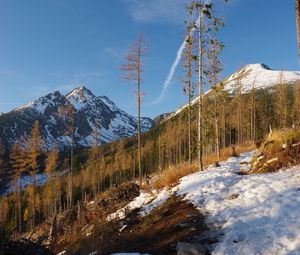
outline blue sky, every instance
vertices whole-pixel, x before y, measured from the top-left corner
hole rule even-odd
[[[6,112],[33,99],[59,89],[64,94],[83,83],[97,95],[106,95],[122,109],[136,116],[135,89],[133,85],[120,79],[121,73],[119,69],[129,44],[140,32],[144,33],[149,48],[145,63],[142,88],[145,94],[142,107],[142,115],[153,117],[162,113],[174,110],[186,101],[181,89],[180,79],[180,69],[176,72],[166,95],[159,104],[153,104],[161,92],[164,81],[175,58],[178,49],[183,41],[185,10],[184,6],[185,0],[25,0],[0,0],[0,112]],[[265,63],[273,69],[281,69],[298,70],[294,6],[294,0],[229,0],[229,4],[221,10],[226,26],[220,33],[220,38],[225,45],[222,60],[224,69],[223,76],[230,74],[243,65],[251,63]]]

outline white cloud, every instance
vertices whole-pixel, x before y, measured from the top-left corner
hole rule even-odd
[[[188,2],[185,0],[124,0],[132,17],[136,22],[149,23],[158,23],[179,24],[183,24],[184,19],[186,14],[186,10],[185,5]]]

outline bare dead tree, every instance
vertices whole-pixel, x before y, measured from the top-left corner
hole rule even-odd
[[[296,27],[298,43],[298,54],[299,66],[300,64],[300,0],[295,0],[295,4],[296,18]]]
[[[67,124],[67,128],[65,134],[69,137],[70,151],[70,167],[68,185],[68,207],[69,209],[72,205],[73,201],[73,168],[74,148],[74,134],[75,130],[74,121],[74,109],[72,105],[68,105],[59,109],[59,115],[65,120]]]
[[[141,161],[142,154],[141,149],[141,92],[141,81],[142,81],[141,77],[143,64],[142,59],[146,53],[146,48],[143,34],[140,34],[134,42],[130,45],[129,50],[125,58],[126,63],[121,66],[121,70],[126,74],[121,77],[125,80],[133,81],[137,87],[137,92],[138,114],[138,125],[137,132],[138,154],[139,181],[140,185],[142,184],[142,180],[143,176]]]

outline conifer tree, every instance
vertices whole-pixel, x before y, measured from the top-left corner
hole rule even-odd
[[[220,138],[222,141],[222,148],[224,148],[226,147],[226,143],[227,127],[227,115],[228,115],[227,111],[228,105],[227,106],[228,100],[228,92],[223,90],[222,89],[219,93],[219,99],[221,111],[222,117],[222,125],[221,123],[222,129],[222,136],[220,133]]]
[[[57,178],[58,180],[56,173],[58,162],[58,149],[56,144],[54,143],[51,150],[48,154],[48,156],[46,160],[45,170],[48,175],[48,179],[47,184],[49,184],[50,188],[50,194],[45,194],[48,198],[50,197],[48,205],[50,208],[50,213],[54,215],[57,211],[57,199],[60,195],[60,190],[57,190],[58,183],[57,182]]]
[[[198,45],[197,63],[198,81],[199,89],[198,112],[198,164],[201,171],[203,170],[203,145],[204,147],[203,132],[204,131],[203,122],[204,117],[203,115],[204,111],[203,106],[204,106],[203,95],[203,89],[205,76],[204,72],[205,66],[205,53],[209,47],[211,40],[211,35],[216,33],[218,31],[219,27],[224,25],[223,21],[218,18],[214,16],[214,12],[212,3],[207,3],[201,0],[196,1],[192,1],[188,7],[190,15],[195,16],[197,20],[194,27],[196,31],[197,35]]]
[[[144,37],[141,33],[134,42],[130,46],[129,51],[126,57],[126,63],[121,66],[121,70],[125,72],[125,75],[121,78],[135,82],[137,89],[138,114],[137,140],[138,144],[138,160],[139,176],[139,180],[140,186],[142,183],[143,174],[142,169],[142,164],[141,160],[142,156],[141,139],[141,84],[142,78],[141,80],[141,75],[143,71],[142,66],[143,68],[143,58],[146,53],[146,49]]]
[[[22,175],[27,169],[28,171],[28,152],[26,148],[25,149],[24,140],[22,143],[22,140],[18,140],[12,147],[10,157],[10,163],[11,167],[15,173],[15,183],[18,184],[18,203],[16,203],[16,208],[18,208],[18,229],[19,233],[21,233],[23,229],[23,222],[22,201],[22,191],[23,187],[22,182]],[[17,189],[16,192],[17,194]]]
[[[215,150],[217,154],[218,158],[218,162],[220,159],[220,142],[219,121],[220,117],[219,110],[220,98],[220,94],[223,88],[223,86],[220,82],[220,80],[219,76],[222,70],[221,63],[219,59],[219,55],[223,49],[224,45],[212,37],[210,41],[210,46],[208,50],[206,52],[208,61],[205,72],[206,73],[208,78],[208,82],[211,84],[212,90],[214,94],[214,115],[215,137]]]
[[[275,88],[276,98],[277,103],[276,106],[276,111],[279,121],[279,128],[286,128],[287,126],[287,114],[288,108],[287,110],[288,105],[287,101],[288,101],[287,89],[287,85],[285,83],[284,85],[284,80],[283,71],[281,71],[279,76],[279,80],[278,84]]]
[[[32,219],[32,224],[33,230],[35,227],[36,214],[37,206],[36,200],[37,198],[37,184],[36,175],[39,170],[39,156],[41,155],[42,151],[42,142],[40,134],[40,126],[38,121],[35,121],[35,122],[31,131],[31,134],[29,138],[27,143],[28,149],[28,162],[30,169],[30,171],[33,177],[33,198]]]
[[[9,198],[0,196],[0,246],[2,245],[2,241],[4,241],[6,229],[7,228],[7,224],[6,224],[9,217],[8,212],[9,214],[9,206],[8,199]]]
[[[69,164],[68,183],[68,194],[67,207],[70,209],[73,203],[73,176],[74,156],[74,134],[75,130],[74,119],[74,107],[70,104],[63,107],[62,106],[59,110],[59,114],[67,124],[67,125],[65,133],[69,138],[70,152]]]
[[[187,26],[186,37],[185,42],[186,40],[186,47],[184,52],[184,56],[185,60],[183,66],[185,70],[186,74],[185,75],[185,79],[182,80],[184,93],[188,95],[188,161],[190,166],[191,164],[191,101],[193,97],[192,75],[192,64],[193,52],[192,54],[193,46],[193,38],[191,34],[192,28],[192,24],[188,24]]]
[[[89,163],[92,169],[91,168],[92,174],[92,179],[93,195],[95,199],[97,192],[101,191],[100,190],[100,185],[102,181],[101,179],[100,170],[99,166],[100,166],[99,162],[100,156],[99,156],[100,136],[100,124],[98,120],[95,120],[95,125],[93,129],[93,135],[92,133],[93,141],[91,151],[89,159]]]
[[[250,139],[253,141],[257,140],[256,139],[256,90],[255,88],[257,75],[254,79],[252,86],[251,95],[251,119],[250,124],[251,122]]]
[[[241,145],[242,143],[242,108],[243,104],[242,91],[242,86],[241,77],[238,77],[236,85],[236,90],[237,108],[237,128],[238,132],[237,137],[237,141],[238,145]]]

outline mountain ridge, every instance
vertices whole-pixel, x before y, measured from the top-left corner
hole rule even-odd
[[[261,63],[257,63],[253,64],[249,64],[237,70],[237,71],[223,79],[222,81],[224,88],[222,89],[230,94],[234,94],[237,87],[238,80],[241,84],[241,92],[242,94],[250,92],[253,88],[253,87],[257,90],[266,89],[270,89],[279,84],[281,71],[282,73],[282,79],[284,84],[293,84],[300,80],[300,71],[293,71],[275,70],[271,69],[268,65]],[[185,104],[177,109],[176,111],[165,114],[166,116],[165,120],[160,120],[160,122],[167,120],[175,116],[183,110],[189,105]],[[199,97],[195,97],[192,101],[192,106],[197,102]],[[208,89],[204,94],[204,96],[210,93],[212,89]]]
[[[14,142],[22,137],[27,138],[30,133],[33,124],[37,119],[40,123],[41,129],[41,135],[45,143],[45,149],[51,148],[53,143],[58,143],[59,147],[63,147],[68,146],[70,138],[66,134],[67,120],[60,115],[60,109],[68,106],[72,108],[74,112],[74,142],[76,147],[90,147],[94,140],[92,133],[96,126],[96,122],[100,124],[99,133],[97,139],[103,143],[105,143],[135,135],[137,131],[137,118],[118,108],[117,105],[106,96],[96,96],[88,89],[83,85],[72,90],[64,96],[59,91],[51,92],[28,103],[18,107],[7,113],[0,115],[0,139],[6,148],[10,148]],[[150,129],[154,124],[154,120],[142,116],[141,121],[142,125],[141,130],[144,132]]]

